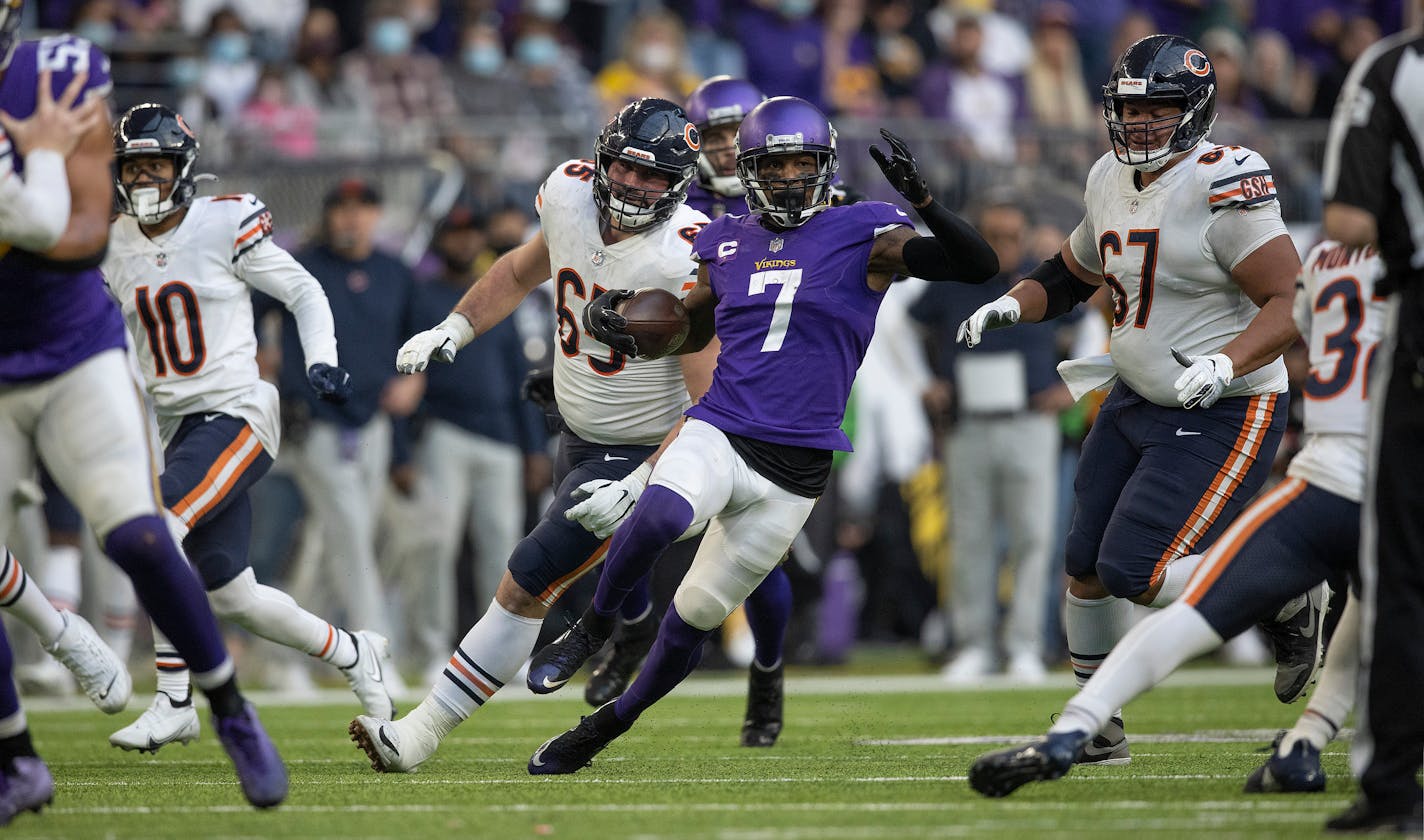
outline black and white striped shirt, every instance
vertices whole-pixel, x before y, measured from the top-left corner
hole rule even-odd
[[[1386,264],[1389,285],[1396,289],[1405,284],[1424,284],[1424,126],[1424,33],[1413,29],[1384,38],[1367,49],[1353,65],[1337,101],[1328,136],[1323,173],[1324,201],[1339,202],[1371,212],[1377,221],[1380,250]]]

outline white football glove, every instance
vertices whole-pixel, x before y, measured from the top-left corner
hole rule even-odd
[[[607,538],[630,513],[647,484],[652,468],[650,464],[644,462],[631,474],[620,480],[596,479],[584,483],[574,490],[572,496],[576,500],[583,499],[564,513],[569,521],[575,521],[599,538]]]
[[[1005,295],[979,308],[966,320],[959,325],[956,337],[956,342],[963,342],[967,348],[973,348],[981,341],[982,333],[989,330],[1008,327],[1018,323],[1021,312],[1019,302],[1009,295]]]
[[[1172,347],[1171,351],[1175,360],[1186,369],[1176,380],[1173,387],[1177,389],[1177,399],[1183,408],[1190,409],[1197,407],[1208,408],[1214,404],[1234,379],[1234,367],[1230,358],[1224,354],[1216,354],[1208,356],[1189,356]]]
[[[398,352],[396,362],[398,372],[408,374],[424,371],[431,359],[445,363],[453,362],[457,351],[474,339],[473,328],[465,317],[457,313],[451,313],[442,323],[431,329],[419,333],[407,340]]]

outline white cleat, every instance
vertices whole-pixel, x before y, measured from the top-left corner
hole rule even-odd
[[[396,675],[390,661],[389,642],[385,637],[371,631],[364,630],[351,634],[356,644],[358,658],[354,664],[341,670],[367,715],[388,720],[394,719],[396,713],[388,673],[392,678]]]
[[[84,692],[98,708],[108,714],[116,714],[124,709],[131,695],[132,685],[131,677],[117,655],[100,638],[92,626],[83,618],[66,610],[60,610],[66,626],[57,640],[44,648],[71,672]]]
[[[198,715],[191,700],[187,705],[175,707],[170,696],[163,692],[158,692],[152,703],[134,723],[111,734],[109,740],[112,745],[126,750],[142,752],[155,752],[163,746],[176,741],[185,745],[199,737],[200,727]]]
[[[366,754],[370,760],[372,768],[378,772],[393,772],[406,773],[413,772],[434,754],[440,743],[439,739],[423,728],[403,721],[397,722],[377,717],[362,715],[355,718],[347,728],[351,738]]]

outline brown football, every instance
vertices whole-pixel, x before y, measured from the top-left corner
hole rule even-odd
[[[670,292],[659,288],[650,287],[637,290],[633,297],[621,302],[616,309],[627,321],[626,332],[634,338],[637,344],[639,358],[650,359],[660,358],[678,349],[686,338],[690,328],[689,316],[681,300]]]

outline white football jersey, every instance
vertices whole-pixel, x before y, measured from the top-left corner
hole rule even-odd
[[[101,268],[107,285],[120,306],[134,343],[147,390],[153,399],[163,443],[168,444],[184,416],[222,412],[246,420],[263,446],[275,458],[280,440],[277,389],[259,377],[251,296],[252,287],[276,296],[295,311],[300,307],[317,313],[306,320],[317,325],[302,332],[308,364],[318,361],[336,365],[335,343],[329,308],[319,285],[290,256],[270,241],[271,215],[253,194],[194,198],[179,226],[150,240],[132,216],[121,215],[112,223],[109,248]]]
[[[1269,212],[1280,222],[1271,172],[1261,155],[1242,147],[1218,146],[1205,141],[1143,190],[1136,187],[1133,169],[1107,153],[1092,166],[1085,190],[1086,217],[1070,240],[1073,253],[1081,265],[1102,274],[1113,293],[1115,308],[1110,343],[1112,361],[1124,383],[1153,403],[1177,407],[1175,382],[1183,371],[1170,352],[1174,347],[1188,355],[1214,355],[1239,334],[1260,310],[1231,278],[1226,256],[1214,254],[1207,234],[1213,223],[1232,224],[1229,214]],[[1283,392],[1288,387],[1284,362],[1279,359],[1239,377],[1223,392],[1224,397]],[[1235,258],[1235,263],[1273,237],[1269,234],[1248,245]],[[1286,232],[1281,223],[1275,235]]]
[[[1330,240],[1316,245],[1307,256],[1299,278],[1294,312],[1297,325],[1308,344],[1310,369],[1303,386],[1305,445],[1288,466],[1288,473],[1352,501],[1362,501],[1367,465],[1368,398],[1369,372],[1386,319],[1387,297],[1376,293],[1374,286],[1383,273],[1383,263],[1372,249],[1350,249]]]
[[[690,403],[679,360],[674,355],[655,360],[629,359],[582,331],[582,313],[586,304],[605,290],[657,287],[684,298],[696,282],[696,265],[691,256],[692,240],[708,220],[704,214],[681,204],[670,219],[642,233],[610,245],[603,242],[592,189],[594,163],[588,160],[572,160],[556,168],[542,186],[536,200],[554,281],[557,319],[554,382],[559,408],[565,423],[577,436],[595,443],[651,445],[660,443]]]

